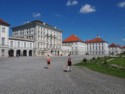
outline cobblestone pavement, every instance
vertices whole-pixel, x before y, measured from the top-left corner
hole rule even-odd
[[[90,70],[86,68],[81,68],[74,66],[72,72],[63,72],[63,71],[66,67],[66,57],[53,57],[52,60],[51,68],[49,69],[45,69],[46,65],[46,59],[43,57],[20,57],[18,58],[3,58],[5,59],[0,58],[0,94],[125,94],[125,79],[120,78],[103,74],[96,72]],[[73,63],[75,63],[81,60],[85,56],[72,56],[73,60]],[[92,58],[90,57],[86,56],[88,57],[86,58]]]

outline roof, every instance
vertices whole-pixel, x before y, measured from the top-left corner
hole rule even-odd
[[[14,29],[20,29],[24,27],[27,28],[29,26],[33,26],[38,25],[42,26],[41,25],[44,27],[55,30],[61,32],[63,31],[59,29],[48,24],[39,20],[35,20],[33,21],[32,21],[22,25],[14,27],[11,28]]]
[[[108,46],[110,47],[119,47],[120,49],[120,45],[118,45],[113,43]]]
[[[122,49],[125,49],[125,46],[123,46]]]
[[[97,37],[91,40],[87,40],[86,43],[96,43],[105,42],[107,41],[105,41],[101,38],[98,36]]]
[[[10,24],[9,24],[3,20],[1,18],[0,21],[0,25],[10,26]]]
[[[76,35],[73,34],[67,38],[63,41],[63,43],[76,42],[83,42],[81,39],[76,36]]]

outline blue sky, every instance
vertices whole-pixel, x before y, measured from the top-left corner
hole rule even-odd
[[[0,0],[0,18],[1,18],[11,24],[10,28],[11,27],[17,26],[23,24],[28,21],[39,20],[40,20],[60,29],[63,30],[63,40],[72,34],[75,34],[84,41],[86,40],[95,38],[97,34],[98,35],[106,41],[110,43],[114,43],[122,45],[125,45],[125,0]],[[11,30],[10,33],[11,35]]]

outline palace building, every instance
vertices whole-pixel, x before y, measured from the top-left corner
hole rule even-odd
[[[83,41],[75,35],[74,34],[70,36],[63,41],[63,45],[66,45],[71,46],[71,50],[70,54],[75,55],[84,55],[86,52],[86,45],[84,41]]]
[[[120,48],[123,48],[118,45],[113,43],[109,45],[109,54],[116,55],[116,54],[120,54],[122,51],[122,49]]]
[[[9,37],[9,30],[10,24],[9,24],[1,19],[0,20],[0,57],[4,57],[23,56],[42,56],[50,54],[50,55],[55,56],[59,56],[71,54],[74,55],[101,55],[116,54],[125,53],[125,46],[121,47],[118,45],[114,44],[108,45],[108,43],[98,36],[95,38],[91,40],[84,41],[82,40],[74,34],[73,34],[67,38],[63,41],[62,40],[62,30],[59,29],[39,20],[32,21],[19,26],[13,27],[12,28],[12,35],[13,36]]]
[[[36,56],[40,56],[44,55],[48,53],[51,53],[53,55],[59,55],[61,54],[62,38],[62,31],[56,28],[57,27],[52,27],[52,26],[38,20],[33,21],[22,25],[18,26],[12,28],[12,37],[9,37],[9,27],[10,25],[6,22],[2,20],[0,20],[0,57],[3,56]]]
[[[38,20],[36,20],[31,22],[30,22],[23,25],[17,26],[12,28],[13,34],[12,34],[14,38],[23,38],[28,40],[32,40],[34,41],[33,50],[33,54],[37,56],[41,56],[45,54],[47,52],[51,52],[51,54],[56,55],[60,55],[61,48],[62,44],[62,31],[56,28],[57,27],[53,27],[50,25],[45,23]]]
[[[86,50],[87,54],[92,54],[95,55],[93,54],[104,55],[102,54],[106,55],[109,54],[108,42],[105,41],[101,38],[99,37],[101,36],[97,36],[97,37],[91,40],[87,40],[86,43]]]
[[[9,27],[11,25],[1,19],[0,20],[0,57],[7,57],[8,55],[8,46],[9,40],[8,42],[9,34]]]
[[[19,38],[17,38],[9,37],[8,53],[8,54],[10,57],[17,56],[33,56],[33,50],[34,44],[34,40]]]

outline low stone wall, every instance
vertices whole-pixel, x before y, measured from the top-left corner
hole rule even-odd
[[[110,64],[108,65],[112,68],[118,69],[124,71],[125,71],[125,67],[119,66],[116,64]]]

